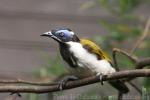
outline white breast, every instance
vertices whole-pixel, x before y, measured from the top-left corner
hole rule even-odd
[[[110,64],[107,60],[98,60],[96,56],[96,55],[90,53],[85,49],[83,47],[80,43],[72,42],[68,42],[66,43],[70,45],[70,50],[74,55],[77,59],[78,57],[78,63],[77,61],[79,68],[78,70],[80,70],[81,67],[82,70],[85,69],[85,72],[90,70],[91,72],[97,74],[101,74],[105,75],[110,74],[114,72],[115,72],[115,70]]]

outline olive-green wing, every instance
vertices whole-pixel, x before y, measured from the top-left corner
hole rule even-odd
[[[85,49],[86,49],[91,53],[95,54],[99,60],[104,59],[109,60],[107,61],[111,62],[111,60],[107,54],[108,53],[106,53],[97,45],[93,42],[89,40],[85,39],[80,39],[80,43],[82,44]]]

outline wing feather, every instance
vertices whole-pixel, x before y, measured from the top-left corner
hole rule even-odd
[[[101,59],[105,59],[109,61],[110,63],[111,61],[111,60],[107,53],[106,53],[97,45],[93,42],[89,40],[85,39],[80,39],[80,43],[82,44],[85,49],[86,49],[91,53],[95,54],[99,60]]]

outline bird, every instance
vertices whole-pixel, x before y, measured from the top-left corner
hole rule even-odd
[[[100,46],[90,40],[86,39],[79,38],[75,33],[75,32],[68,28],[59,28],[46,32],[40,35],[43,36],[48,37],[53,39],[58,42],[59,46],[59,49],[61,56],[65,62],[69,65],[67,68],[71,73],[71,75],[70,76],[66,76],[60,85],[60,89],[62,89],[66,83],[67,81],[71,81],[88,77],[95,75],[99,75],[100,77],[101,84],[103,85],[103,81],[102,80],[103,76],[108,75],[109,75],[116,72],[115,68],[113,68],[113,65],[111,60],[107,53],[102,50]],[[111,81],[108,81],[112,87],[116,88],[119,92],[120,93],[127,93],[129,92],[129,88],[127,87],[125,83],[120,80],[115,80]]]

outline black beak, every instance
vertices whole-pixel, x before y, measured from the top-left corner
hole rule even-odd
[[[57,42],[61,43],[61,40],[55,36],[53,35],[51,31],[47,32],[46,32],[40,35],[41,36],[50,37],[57,41]]]
[[[52,37],[53,36],[51,32],[46,32],[40,35],[41,36]]]

